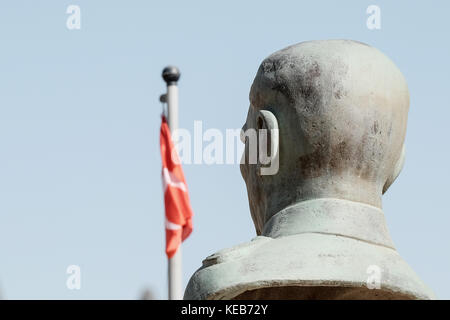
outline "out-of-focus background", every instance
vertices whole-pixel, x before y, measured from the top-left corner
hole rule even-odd
[[[381,50],[395,62],[404,74],[409,84],[411,100],[407,138],[407,158],[403,172],[383,199],[388,226],[398,251],[440,298],[450,298],[450,218],[449,211],[450,151],[448,147],[450,110],[449,102],[450,46],[448,38],[450,1],[360,1],[173,1],[49,0],[45,1],[1,0],[0,6],[0,293],[4,299],[112,299],[167,298],[167,263],[164,251],[163,200],[160,172],[159,133],[161,106],[158,96],[166,90],[160,73],[168,63],[180,67],[180,127],[193,130],[194,120],[201,120],[204,128],[240,128],[246,118],[249,89],[260,62],[272,52],[302,41],[318,39],[346,38],[365,42]],[[245,187],[237,165],[203,165],[183,165],[195,217],[193,234],[183,245],[184,285],[206,256],[220,249],[250,240],[254,236]],[[78,265],[81,269],[81,290],[69,290],[66,286],[68,265]],[[66,25],[69,5],[78,5],[81,11],[81,29],[69,30]],[[381,30],[369,30],[366,25],[369,5],[380,6]]]

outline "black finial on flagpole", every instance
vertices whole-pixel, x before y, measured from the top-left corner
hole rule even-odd
[[[167,85],[176,85],[178,80],[179,80],[181,74],[178,68],[174,66],[167,66],[167,67],[163,69],[162,76]]]

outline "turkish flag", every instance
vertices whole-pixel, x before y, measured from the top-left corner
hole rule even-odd
[[[162,122],[160,132],[160,145],[162,160],[162,175],[165,209],[166,252],[168,258],[171,258],[176,252],[181,243],[189,236],[193,229],[192,218],[193,214],[190,204],[187,187],[185,179],[177,152],[173,144],[169,127],[166,118],[162,115]]]

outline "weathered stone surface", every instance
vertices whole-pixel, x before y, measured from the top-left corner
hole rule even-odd
[[[186,299],[247,299],[260,298],[283,299],[428,299],[435,297],[396,251],[388,232],[381,206],[381,197],[400,173],[404,159],[404,143],[409,105],[409,94],[405,79],[396,66],[381,51],[361,43],[347,40],[308,41],[291,46],[273,54],[262,62],[251,88],[249,113],[243,129],[279,127],[279,136],[272,136],[279,160],[279,171],[273,175],[261,175],[261,164],[242,164],[241,171],[247,186],[250,209],[257,235],[251,242],[221,251],[205,259],[202,266],[191,278],[185,293]],[[380,270],[380,288],[371,290],[367,287],[368,271],[372,265]]]

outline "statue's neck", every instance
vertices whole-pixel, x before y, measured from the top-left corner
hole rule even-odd
[[[264,226],[262,233],[263,236],[275,238],[305,233],[317,233],[334,235],[347,237],[395,249],[388,232],[384,215],[382,209],[362,203],[332,198],[317,199],[304,201],[287,207],[271,217]]]

